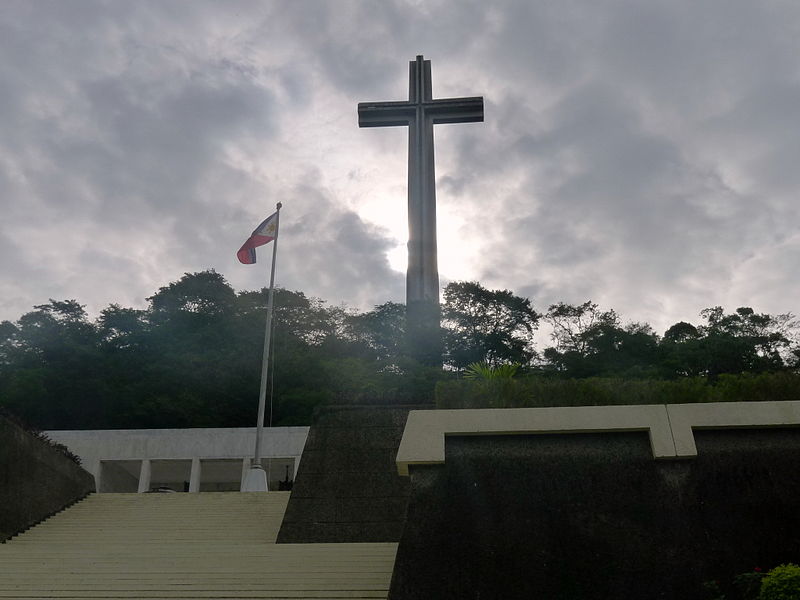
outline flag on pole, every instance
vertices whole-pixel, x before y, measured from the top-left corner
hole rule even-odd
[[[237,253],[238,260],[243,264],[256,264],[256,255],[255,248],[266,244],[276,239],[278,234],[278,212],[275,212],[261,223],[252,233],[242,246]]]

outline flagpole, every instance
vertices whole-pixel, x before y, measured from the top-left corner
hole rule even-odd
[[[275,275],[278,235],[273,241],[273,248],[270,277],[263,353],[256,434],[254,456],[250,471],[247,475],[243,491],[268,491],[268,484],[266,480],[266,475],[260,463],[261,455],[261,442],[266,403],[266,396],[273,313],[274,297],[274,281]],[[279,201],[276,212],[276,230],[279,235],[279,215],[282,205]]]

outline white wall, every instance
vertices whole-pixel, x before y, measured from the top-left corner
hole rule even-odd
[[[50,439],[65,445],[81,458],[83,467],[94,475],[99,489],[102,476],[100,461],[140,461],[210,459],[249,459],[254,451],[256,428],[246,428],[209,428],[130,430],[78,430],[45,432]],[[293,459],[294,465],[292,472],[296,473],[308,433],[309,427],[276,427],[262,429],[261,450],[263,458],[276,458]]]

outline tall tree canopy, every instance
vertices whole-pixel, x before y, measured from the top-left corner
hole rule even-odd
[[[741,307],[727,315],[720,306],[703,309],[699,314],[706,322],[696,327],[684,322],[677,323],[668,329],[662,342],[663,362],[670,375],[687,376],[698,375],[714,377],[724,373],[758,372],[769,372],[797,366],[797,338],[798,322],[790,313],[775,315],[756,313],[751,307]]]
[[[550,306],[544,318],[552,327],[552,338],[555,345],[545,350],[544,354],[548,367],[572,377],[607,376],[646,376],[654,374],[658,360],[658,337],[648,324],[631,323],[621,327],[619,318],[614,310],[602,311],[594,302],[588,301],[579,305],[560,303]]]
[[[274,395],[272,422],[276,425],[308,424],[314,407],[324,402],[431,400],[435,381],[456,376],[469,364],[479,362],[495,367],[518,363],[550,377],[579,378],[596,376],[677,378],[692,376],[715,378],[724,373],[755,373],[799,369],[798,321],[790,314],[768,315],[743,306],[728,314],[720,306],[702,310],[700,324],[678,322],[659,337],[648,324],[622,323],[614,310],[602,310],[594,303],[552,305],[542,318],[529,300],[508,290],[490,290],[475,282],[453,282],[445,288],[442,310],[445,345],[445,370],[421,366],[407,357],[405,305],[388,302],[364,312],[330,304],[297,291],[276,289],[270,389]],[[268,290],[235,292],[222,275],[213,271],[190,273],[154,292],[146,309],[131,309],[112,303],[92,321],[77,300],[55,300],[37,306],[14,322],[0,322],[0,405],[43,429],[218,426],[250,426],[255,421]],[[553,345],[537,355],[532,340],[541,320],[550,325]]]
[[[512,362],[527,364],[534,358],[533,334],[537,327],[540,316],[533,308],[529,299],[514,295],[510,290],[489,290],[477,282],[454,282],[447,285],[444,291],[443,315],[446,331],[445,342],[447,363],[454,367],[461,369],[474,362],[484,362],[492,366]]]

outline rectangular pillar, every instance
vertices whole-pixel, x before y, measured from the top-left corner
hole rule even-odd
[[[97,494],[101,492],[102,466],[102,461],[98,458],[93,464],[93,468],[89,471],[94,475],[95,483],[95,490]]]
[[[199,492],[201,473],[201,465],[199,457],[193,457],[191,466],[189,486],[189,492],[194,493]]]
[[[246,479],[251,465],[251,461],[250,457],[244,457],[242,460],[242,470],[240,482],[240,491],[244,491]]]
[[[149,491],[151,478],[151,464],[149,459],[143,459],[141,464],[138,487],[138,493],[143,493]]]

